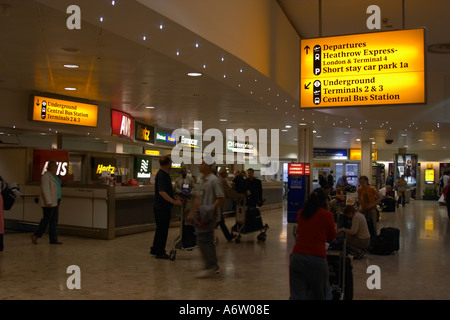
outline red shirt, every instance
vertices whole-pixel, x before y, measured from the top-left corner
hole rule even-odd
[[[326,250],[325,246],[326,242],[330,242],[337,237],[333,213],[323,208],[319,208],[310,218],[305,218],[301,216],[303,209],[299,211],[297,220],[298,224],[298,232],[297,241],[293,249],[293,253],[297,253],[322,257],[326,259]]]

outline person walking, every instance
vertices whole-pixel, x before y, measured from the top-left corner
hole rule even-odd
[[[232,189],[226,180],[228,176],[228,172],[226,168],[222,167],[219,171],[219,178],[222,184],[223,189],[224,193],[226,199],[230,199],[234,201],[238,201],[245,198],[245,194],[241,194]],[[223,216],[223,208],[221,208],[221,216],[220,220],[219,225],[225,237],[228,241],[232,241],[236,236],[237,235],[233,233],[228,230],[228,228],[225,223],[225,220]]]
[[[48,162],[46,171],[41,178],[41,194],[39,198],[39,204],[43,210],[43,218],[41,219],[36,231],[31,235],[32,243],[37,245],[37,240],[42,237],[47,227],[49,228],[49,240],[50,244],[63,244],[58,239],[57,227],[59,216],[59,206],[61,199],[61,184],[59,179],[56,175],[57,167],[57,163],[53,160]]]
[[[358,197],[358,201],[360,205],[360,209],[368,221],[369,229],[371,236],[372,240],[374,240],[377,234],[377,228],[378,214],[376,206],[378,205],[382,198],[378,190],[373,186],[369,185],[369,181],[367,176],[360,176],[359,181],[360,186],[357,190]]]
[[[195,225],[197,236],[197,241],[204,264],[204,269],[197,273],[196,278],[205,278],[214,276],[220,274],[220,269],[218,263],[214,234],[214,231],[220,218],[220,209],[224,201],[225,197],[221,183],[218,177],[212,173],[211,165],[203,160],[199,167],[202,177],[200,183],[200,194],[196,197],[187,221]]]
[[[329,274],[326,253],[326,244],[334,240],[337,236],[335,225],[334,216],[329,210],[328,196],[321,188],[317,188],[310,194],[305,202],[303,209],[299,210],[297,219],[298,231],[297,239],[290,257],[289,270],[290,300],[326,300],[329,281]]]
[[[405,205],[406,192],[407,188],[407,183],[404,178],[406,176],[402,175],[396,183],[396,187],[398,196],[397,203],[397,208],[398,208],[400,203],[401,203],[403,208]]]
[[[168,259],[171,257],[166,253],[165,249],[167,241],[171,214],[171,209],[173,205],[182,206],[182,201],[179,199],[174,199],[174,191],[169,173],[172,163],[171,157],[164,156],[159,159],[160,168],[157,173],[155,179],[155,197],[153,209],[155,218],[156,228],[153,241],[153,245],[150,250],[150,254],[155,255],[157,259]]]

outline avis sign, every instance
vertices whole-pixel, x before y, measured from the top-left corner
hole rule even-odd
[[[134,123],[133,118],[129,115],[125,113],[115,110],[111,110],[111,131],[112,136],[116,136],[126,138],[133,141],[134,129]]]

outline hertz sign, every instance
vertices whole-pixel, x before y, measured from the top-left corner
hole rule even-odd
[[[301,81],[300,86],[301,95],[300,99],[302,108],[377,105],[426,103],[425,87],[424,29],[405,30],[382,32],[301,40]]]

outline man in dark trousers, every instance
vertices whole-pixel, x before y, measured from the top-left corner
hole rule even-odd
[[[262,185],[260,180],[254,177],[254,169],[250,168],[247,171],[248,178],[245,181],[245,188],[247,196],[246,206],[251,208],[254,207],[263,205],[262,204]]]
[[[327,176],[327,183],[330,188],[330,194],[333,195],[335,194],[334,185],[334,179],[333,170],[330,170],[329,174]]]
[[[169,259],[169,255],[166,254],[165,248],[168,236],[168,231],[170,223],[171,209],[173,205],[182,206],[182,202],[178,199],[174,200],[174,192],[171,179],[169,173],[172,163],[171,157],[164,156],[159,159],[160,168],[155,178],[155,198],[153,207],[154,211],[156,227],[153,244],[150,251],[150,254],[155,255],[157,259]]]

